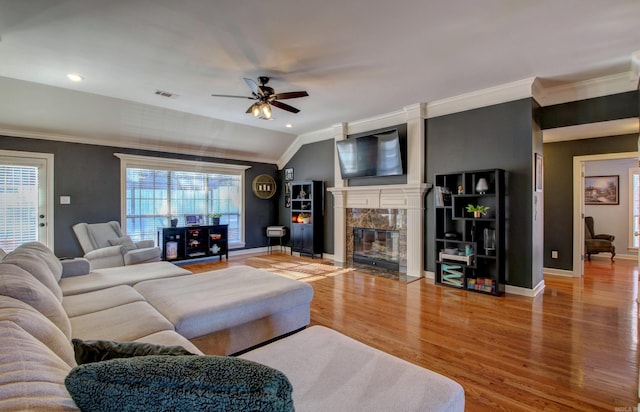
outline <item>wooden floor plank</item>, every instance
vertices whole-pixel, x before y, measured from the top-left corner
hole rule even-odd
[[[311,311],[312,324],[324,325],[369,345],[454,379],[465,388],[468,411],[529,411],[533,410],[568,411],[612,410],[637,406],[638,361],[637,300],[638,288],[638,262],[621,260],[614,263],[596,259],[585,264],[585,275],[582,279],[545,275],[545,292],[534,298],[511,295],[495,297],[435,285],[427,279],[404,283],[355,271],[310,282],[314,289]],[[252,255],[232,256],[230,262],[210,262],[186,265],[187,269],[200,272],[245,264],[268,269],[276,260],[279,264],[320,261],[273,252],[265,259],[251,259]]]

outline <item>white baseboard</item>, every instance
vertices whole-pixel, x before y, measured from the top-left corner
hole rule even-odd
[[[547,267],[543,268],[543,274],[554,275],[568,277],[578,277],[578,275],[574,272],[575,271],[552,268],[545,268]]]
[[[530,297],[534,297],[541,293],[544,290],[545,286],[544,280],[542,280],[532,289],[524,288],[516,286],[508,285],[505,286],[505,293],[518,295]]]
[[[614,260],[618,259],[623,260],[638,260],[638,255],[636,254],[616,254],[614,258]],[[611,260],[611,256],[608,252],[607,254],[600,255],[600,254],[596,255],[592,255],[591,258],[593,260]]]

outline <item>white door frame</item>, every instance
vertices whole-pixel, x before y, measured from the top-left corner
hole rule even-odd
[[[44,239],[40,240],[52,250],[54,250],[54,155],[50,153],[46,153],[4,150],[0,150],[0,157],[9,157],[19,159],[44,161],[46,177],[45,180],[45,188],[38,188],[45,191],[43,195],[45,203],[44,209],[45,209],[44,227],[45,231]]]
[[[590,161],[625,159],[629,158],[638,159],[638,152],[622,152],[620,153],[609,153],[592,155],[574,156],[573,159],[573,238],[574,242],[573,247],[573,277],[583,277],[584,242],[584,181],[583,177],[584,163]]]

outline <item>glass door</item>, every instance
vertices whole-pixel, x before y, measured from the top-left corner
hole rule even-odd
[[[53,249],[53,202],[50,198],[52,194],[53,180],[53,155],[27,152],[0,151],[0,247],[7,252],[14,250],[20,244],[31,241],[39,241]]]

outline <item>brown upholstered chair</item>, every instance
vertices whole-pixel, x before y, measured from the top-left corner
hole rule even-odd
[[[601,252],[606,252],[611,253],[611,261],[614,262],[615,250],[613,243],[615,236],[606,234],[595,234],[594,227],[594,221],[593,217],[589,216],[585,218],[585,250],[588,260],[591,260],[591,254],[597,254]]]

